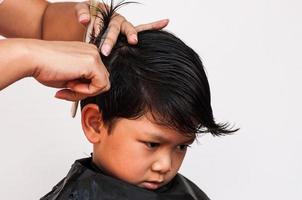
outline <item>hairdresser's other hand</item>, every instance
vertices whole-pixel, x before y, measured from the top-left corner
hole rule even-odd
[[[137,39],[137,32],[143,31],[146,30],[159,30],[165,27],[169,23],[169,19],[165,19],[158,21],[154,22],[137,26],[135,27],[129,22],[121,15],[117,13],[116,13],[114,17],[112,19],[110,23],[107,31],[107,35],[102,46],[101,51],[103,55],[108,56],[116,42],[119,35],[121,33],[125,34],[127,38],[129,44],[137,44],[138,40]],[[83,25],[87,25],[89,23],[90,19],[89,7],[87,3],[78,3],[76,6],[76,10],[79,22],[83,24]],[[100,18],[96,18],[96,25],[99,24],[100,22]],[[98,28],[100,26],[96,26],[95,29],[97,34],[99,32]],[[100,8],[104,7],[104,4],[99,4]]]
[[[32,72],[32,76],[41,83],[47,86],[58,88],[64,88],[56,93],[55,97],[71,101],[81,100],[89,96],[92,96],[108,90],[110,89],[109,74],[102,62],[96,47],[93,45],[80,42],[63,42],[53,41],[53,42],[37,40],[27,40],[30,55],[33,55],[33,64],[35,67]]]

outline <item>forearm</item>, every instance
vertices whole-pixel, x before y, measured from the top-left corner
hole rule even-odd
[[[0,6],[0,35],[7,37],[11,37],[34,38],[41,38],[41,25],[43,17],[44,12],[48,4],[45,0],[5,0]]]
[[[44,0],[5,0],[0,6],[0,34],[8,38],[32,38],[50,40],[61,40],[82,41],[85,29],[84,26],[79,23],[76,14],[75,3],[49,3]]]
[[[85,30],[85,27],[78,22],[78,20],[75,7],[76,3],[68,3],[57,3],[49,4],[45,11],[42,24],[42,39],[49,40],[53,40],[74,41],[82,41]]]
[[[0,90],[4,89],[4,88],[20,79],[31,75],[34,70],[34,66],[29,62],[30,60],[26,49],[26,45],[24,45],[24,43],[25,39],[8,39],[4,40],[0,40]]]

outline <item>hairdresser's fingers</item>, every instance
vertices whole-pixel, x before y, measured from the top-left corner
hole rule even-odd
[[[58,91],[57,91],[55,95],[56,98],[65,100],[70,101],[76,101],[84,99],[88,97],[88,95],[83,94],[75,92],[69,89],[63,89]]]
[[[90,12],[89,7],[87,3],[88,2],[83,2],[81,3],[77,3],[75,6],[75,8],[78,20],[81,24],[86,25],[89,23],[90,19]]]
[[[134,26],[129,22],[126,20],[124,20],[121,25],[121,34],[122,32],[125,36],[126,35],[128,43],[134,45],[135,43],[136,45],[138,41],[137,36],[137,31],[136,31]]]
[[[108,89],[108,85],[110,85],[109,80],[109,76],[105,73],[100,73],[102,74],[93,75],[93,78],[89,77],[89,76],[84,79],[69,81],[67,84],[67,88],[71,89],[73,91],[80,93],[85,94],[89,96],[96,95],[102,92],[103,92],[107,91],[110,87]]]
[[[124,21],[126,21],[126,19],[122,16],[116,13],[110,22],[107,29],[107,34],[103,44],[101,48],[101,51],[103,55],[108,56],[116,42],[121,30],[121,26]]]
[[[88,88],[90,87],[88,81],[88,80],[83,81],[77,80],[73,81],[69,81],[71,82],[67,83],[67,87],[69,87],[69,89],[62,89],[56,92],[55,97],[57,98],[66,100],[71,101],[76,101],[84,99],[90,96],[93,96],[99,94],[97,93],[108,91],[110,88],[110,84],[109,80],[108,82],[104,88],[100,91],[99,88],[96,92],[92,92],[91,94],[91,90],[87,89]],[[88,83],[83,83],[83,82],[87,82]]]
[[[165,19],[161,20],[154,22],[146,24],[139,25],[135,27],[136,31],[139,32],[147,30],[158,30],[162,29],[168,25],[169,21],[168,19]]]

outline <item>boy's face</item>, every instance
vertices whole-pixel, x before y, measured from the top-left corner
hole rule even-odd
[[[148,189],[156,189],[168,183],[175,176],[179,169],[186,153],[186,148],[195,140],[179,133],[172,129],[155,124],[150,121],[150,117],[144,116],[136,120],[120,119],[116,122],[109,135],[105,126],[100,126],[100,141],[94,145],[93,161],[109,174],[126,182]]]

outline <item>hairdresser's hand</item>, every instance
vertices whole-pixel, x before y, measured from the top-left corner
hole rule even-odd
[[[80,42],[60,42],[56,41],[52,42],[37,40],[29,40],[28,43],[29,52],[33,57],[35,69],[32,72],[32,76],[41,83],[47,86],[58,88],[64,88],[56,93],[55,97],[62,99],[73,101],[80,100],[100,93],[109,90],[110,86],[109,78],[109,74],[102,62],[96,47],[93,45]]]
[[[127,38],[129,44],[137,44],[138,40],[137,39],[137,32],[143,31],[146,30],[159,30],[165,27],[169,22],[170,21],[166,19],[146,24],[140,25],[135,27],[122,16],[117,13],[116,14],[112,19],[109,25],[108,32],[102,47],[101,51],[103,55],[108,56],[116,42],[119,35],[121,33],[125,34]],[[76,6],[76,10],[79,22],[83,24],[83,25],[87,25],[88,24],[90,20],[89,7],[87,3],[78,3]],[[96,18],[96,25],[100,23],[100,18]],[[99,26],[95,27],[96,33],[100,32],[98,31],[100,30],[96,29],[100,27]],[[103,4],[99,4],[99,5],[101,9],[104,5]]]

